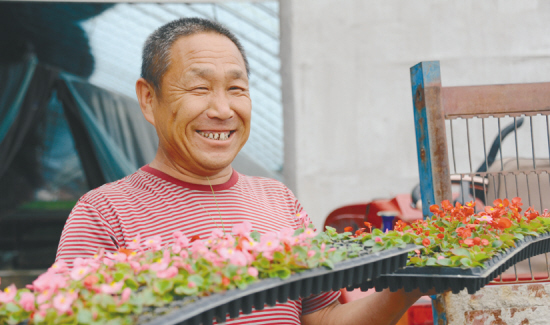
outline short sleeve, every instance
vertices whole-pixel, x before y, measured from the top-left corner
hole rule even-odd
[[[119,247],[115,234],[110,225],[101,215],[95,207],[88,203],[81,200],[76,205],[71,212],[64,227],[61,237],[57,252],[56,261],[61,259],[67,263],[70,268],[72,266],[74,259],[78,257],[85,258],[90,258],[102,248],[107,252],[115,252]]]
[[[318,295],[314,295],[309,297],[302,300],[302,315],[306,315],[320,310],[328,306],[338,300],[341,294],[340,291],[331,291],[329,292],[325,292]]]

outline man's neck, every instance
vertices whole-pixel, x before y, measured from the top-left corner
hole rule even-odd
[[[207,176],[198,175],[187,170],[179,166],[172,164],[161,159],[156,159],[159,157],[155,157],[155,159],[148,165],[175,178],[188,183],[202,185],[216,185],[225,183],[230,180],[233,170],[230,165],[225,168],[219,172],[213,175]]]

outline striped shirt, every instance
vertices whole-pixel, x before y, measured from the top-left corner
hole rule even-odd
[[[197,235],[203,238],[209,237],[213,229],[219,228],[230,232],[234,225],[247,221],[260,233],[275,232],[287,227],[296,228],[303,222],[294,217],[303,209],[291,191],[280,182],[270,179],[246,176],[234,171],[228,182],[213,186],[185,183],[147,165],[133,174],[115,182],[104,185],[85,194],[78,202],[72,211],[64,227],[57,253],[57,259],[62,259],[70,265],[76,257],[91,257],[101,248],[114,253],[118,247],[124,247],[139,234],[144,239],[159,235],[162,239],[162,244],[173,244],[172,233],[178,230],[190,238]],[[266,306],[263,310],[231,320],[226,324],[300,324],[300,315],[317,311],[336,301],[340,292],[328,292],[313,297],[280,303],[273,307]]]

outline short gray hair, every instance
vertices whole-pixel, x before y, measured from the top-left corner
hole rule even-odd
[[[142,57],[141,77],[153,85],[156,91],[159,91],[162,78],[168,69],[170,64],[170,51],[174,42],[181,37],[187,36],[200,33],[213,32],[227,37],[234,43],[240,52],[244,60],[247,73],[249,75],[249,64],[243,48],[241,44],[234,34],[221,24],[210,20],[194,17],[192,18],[181,18],[168,23],[160,27],[151,34],[147,39],[144,45]]]

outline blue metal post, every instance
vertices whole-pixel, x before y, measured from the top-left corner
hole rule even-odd
[[[420,62],[411,68],[411,79],[417,146],[419,172],[423,214],[424,219],[431,215],[429,209],[432,204],[440,204],[444,199],[451,199],[450,175],[446,141],[444,110],[442,106],[440,66],[438,61]],[[436,308],[436,306],[443,307],[437,297],[432,296],[434,324],[447,324],[446,315],[444,308]]]

